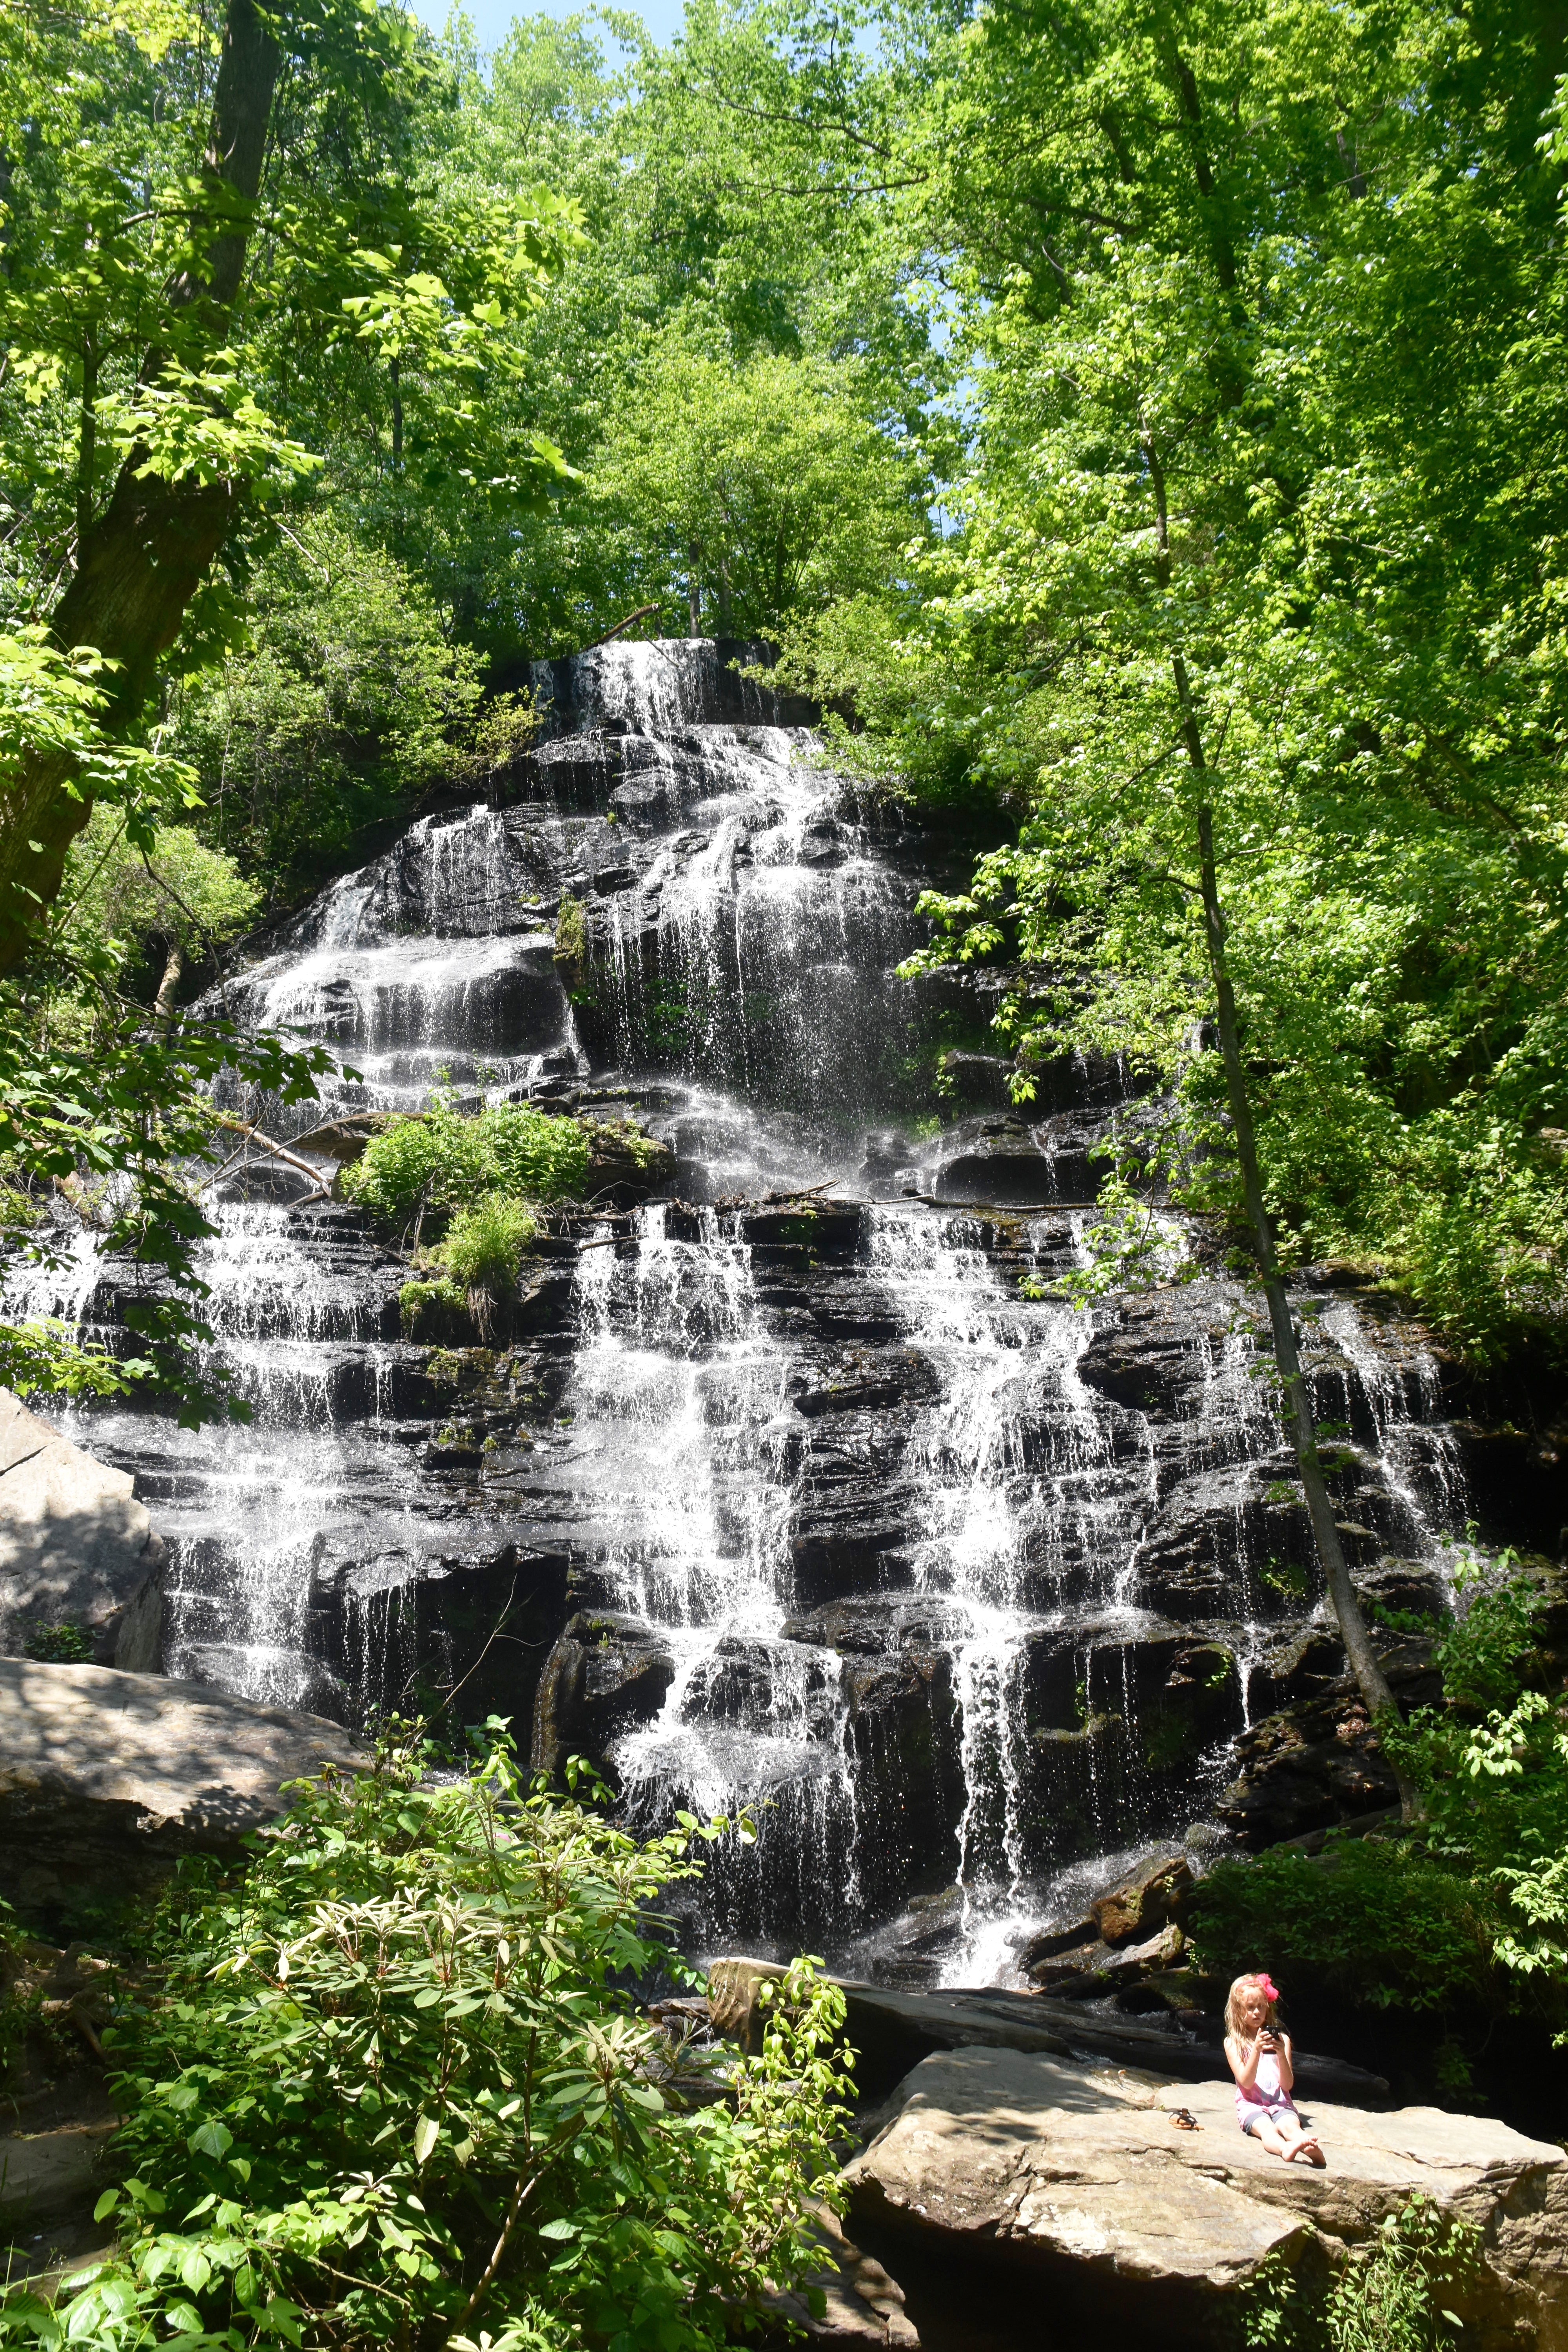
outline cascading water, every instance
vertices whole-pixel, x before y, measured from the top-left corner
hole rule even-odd
[[[87,1443],[133,1467],[169,1544],[165,1668],[352,1719],[458,1694],[460,1719],[510,1713],[547,1769],[576,1752],[602,1761],[640,1825],[690,1811],[752,1811],[756,1843],[716,1848],[692,1940],[731,1936],[870,1955],[903,1906],[937,1905],[927,1974],[995,1976],[1027,1923],[1050,1913],[1082,1860],[1179,1828],[1216,1797],[1233,1735],[1288,1689],[1281,1655],[1312,1617],[1317,1588],[1262,1366],[1256,1302],[1216,1276],[1075,1307],[1059,1286],[1083,1263],[1093,1145],[1129,1101],[1125,1073],[1073,1063],[1042,1075],[1038,1113],[1010,1109],[984,971],[900,980],[895,968],[923,939],[918,891],[961,877],[969,851],[861,803],[821,764],[817,739],[745,670],[747,650],[698,641],[612,646],[535,671],[543,738],[499,802],[422,816],[385,855],[331,885],[221,992],[231,1014],[325,1043],[340,1061],[321,1105],[242,1107],[322,1170],[319,1187],[276,1156],[250,1155],[212,1188],[221,1233],[204,1255],[216,1351],[254,1413],[248,1428],[185,1433],[154,1416],[110,1409],[75,1416]],[[404,1336],[397,1297],[408,1268],[335,1200],[310,1129],[344,1110],[416,1108],[433,1089],[605,1116],[635,1111],[674,1152],[668,1198],[565,1220],[493,1329],[437,1348]],[[1464,1506],[1429,1360],[1335,1296],[1308,1330],[1319,1411],[1345,1429],[1340,1498],[1359,1552],[1431,1556]],[[87,1242],[48,1310],[90,1318],[105,1274]],[[1171,1219],[1167,1273],[1194,1276]]]

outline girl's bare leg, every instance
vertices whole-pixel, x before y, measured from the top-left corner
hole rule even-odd
[[[1268,2153],[1288,2159],[1289,2148],[1284,2137],[1271,2118],[1261,2118],[1251,2127],[1250,2134]]]

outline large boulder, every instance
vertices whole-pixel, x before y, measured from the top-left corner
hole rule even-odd
[[[1482,2231],[1480,2264],[1454,2303],[1476,2352],[1560,2352],[1568,2343],[1568,2161],[1560,2147],[1531,2140],[1493,2120],[1415,2107],[1382,2114],[1318,2102],[1310,2109],[1328,2160],[1323,2170],[1281,2163],[1238,2130],[1228,2084],[1162,2085],[1154,2074],[1010,2050],[971,2047],[929,2056],[903,2082],[892,2117],[848,2170],[851,2226],[891,2248],[901,2242],[985,2270],[995,2279],[1032,2275],[1065,2322],[1121,2328],[1129,2341],[1210,2347],[1227,2338],[1239,2293],[1270,2254],[1324,2275],[1418,2192]],[[1190,2110],[1199,2128],[1178,2128],[1175,2110]]]
[[[0,1389],[0,1651],[22,1651],[55,1627],[72,1627],[88,1638],[97,1662],[139,1672],[155,1672],[159,1663],[161,1598],[158,1576],[164,1549],[126,1472],[112,1470],[73,1444],[6,1390]]]
[[[366,1753],[335,1723],[236,1698],[207,1685],[87,1666],[62,1666],[0,1657],[0,1895],[28,1916],[64,1920],[143,1895],[160,1884],[184,1853],[236,1852],[242,1838],[286,1809],[285,1784],[312,1775],[325,1763],[351,1769],[369,1761]]]
[[[1142,1858],[1114,1887],[1088,1904],[1088,1916],[1107,1946],[1131,1944],[1136,1937],[1149,1937],[1158,1927],[1181,1918],[1185,1897],[1193,1884],[1192,1869],[1184,1851],[1163,1848]]]

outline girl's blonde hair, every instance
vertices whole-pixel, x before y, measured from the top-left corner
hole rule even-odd
[[[1232,1982],[1226,2000],[1225,2012],[1225,2024],[1227,2034],[1237,2039],[1242,2038],[1239,2011],[1241,1996],[1247,1992],[1261,1990],[1269,1980],[1265,1974],[1250,1973],[1240,1976]],[[1268,2003],[1263,2030],[1273,2031],[1277,2025],[1277,2004],[1271,1998]]]

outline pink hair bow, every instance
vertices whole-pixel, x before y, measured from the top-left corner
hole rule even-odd
[[[1281,1997],[1268,1972],[1260,1972],[1258,1980],[1258,1989],[1269,2003],[1277,2003]]]

